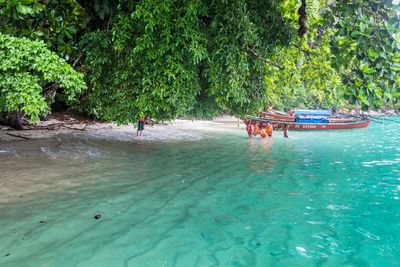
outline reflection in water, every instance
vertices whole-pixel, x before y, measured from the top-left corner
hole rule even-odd
[[[102,156],[102,152],[98,148],[89,145],[81,141],[69,142],[64,141],[60,142],[51,146],[43,146],[40,148],[42,152],[46,154],[54,159],[62,158],[61,159],[81,160],[85,158],[94,158]]]
[[[272,157],[272,152],[271,148],[272,142],[272,138],[261,139],[257,138],[249,138],[248,143],[248,151],[250,162],[249,160],[250,167],[254,172],[259,173],[270,173],[272,172],[275,161]]]

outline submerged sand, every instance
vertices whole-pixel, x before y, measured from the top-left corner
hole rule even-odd
[[[147,125],[141,136],[136,136],[137,130],[134,125],[119,125],[112,123],[104,123],[98,122],[84,123],[80,122],[74,123],[70,121],[63,126],[61,122],[55,119],[41,122],[32,129],[17,131],[0,125],[0,204],[18,201],[25,201],[32,197],[48,192],[68,189],[72,191],[75,186],[81,186],[82,181],[76,180],[84,172],[88,172],[86,183],[91,184],[90,173],[87,169],[87,162],[92,162],[101,168],[102,157],[108,152],[103,151],[96,145],[103,140],[112,141],[107,148],[111,151],[133,143],[163,142],[178,141],[196,141],[217,133],[226,134],[245,134],[245,125],[235,117],[226,116],[210,121],[177,120],[163,124]],[[41,129],[51,125],[59,125],[53,129]]]

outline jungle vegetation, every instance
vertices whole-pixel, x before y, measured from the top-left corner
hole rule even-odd
[[[22,115],[34,122],[50,113],[52,108],[61,106],[83,112],[100,119],[122,123],[131,122],[144,115],[160,120],[179,117],[210,118],[225,112],[240,116],[273,106],[279,109],[298,107],[316,108],[349,107],[354,105],[364,108],[400,107],[400,37],[399,0],[366,1],[360,0],[161,0],[0,0],[0,110],[18,129]]]

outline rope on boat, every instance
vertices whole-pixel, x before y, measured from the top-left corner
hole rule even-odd
[[[374,123],[384,124],[384,122],[380,121],[379,120],[379,119],[372,117],[370,117],[371,121],[376,122]]]
[[[371,120],[377,123],[378,123],[384,124],[384,121],[388,121],[396,123],[399,123],[400,125],[400,121],[390,119],[386,118],[380,118],[374,117],[370,117]],[[382,121],[377,121],[380,120]]]
[[[364,115],[363,117],[363,115],[359,116],[354,115],[350,115],[350,117],[359,118],[367,117],[368,118],[372,121],[377,123],[384,124],[386,120],[387,121],[393,122],[395,123],[399,123],[400,125],[400,121],[396,120],[389,119],[384,117],[367,116]]]
[[[388,121],[398,123],[400,124],[400,121],[390,119],[386,118],[384,118],[382,119]]]

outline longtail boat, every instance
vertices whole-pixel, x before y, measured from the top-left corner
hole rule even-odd
[[[290,115],[286,113],[277,111],[263,111],[258,114],[258,117],[275,120],[280,121],[295,121],[295,119],[294,115]]]
[[[272,125],[274,129],[282,129],[286,127],[293,130],[332,130],[347,129],[364,128],[368,127],[370,120],[368,117],[346,117],[334,116],[327,110],[295,110],[293,114],[288,114],[280,112],[271,112],[271,111],[259,113],[257,117],[253,116],[249,116],[244,119],[245,125],[255,125],[261,129],[267,127],[268,125]]]

